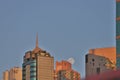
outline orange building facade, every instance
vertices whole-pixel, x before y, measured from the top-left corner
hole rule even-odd
[[[60,62],[56,61],[56,72],[60,71],[61,70],[71,70],[72,68],[71,62],[70,64],[68,61],[61,60],[63,61]]]
[[[72,69],[72,67],[71,63],[67,62],[69,61],[62,60],[61,62],[56,61],[56,68],[54,72],[54,80],[80,80],[80,73]]]
[[[89,54],[93,54],[106,57],[107,58],[113,63],[116,64],[116,47],[108,47],[106,48],[101,48],[91,49],[89,50]]]

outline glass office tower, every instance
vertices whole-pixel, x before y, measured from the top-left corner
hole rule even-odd
[[[116,52],[117,56],[116,54],[117,58],[117,62],[116,65],[117,63],[117,68],[120,68],[120,0],[116,0]]]

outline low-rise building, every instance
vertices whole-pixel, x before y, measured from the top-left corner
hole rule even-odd
[[[7,71],[3,72],[3,80],[22,80],[22,68],[18,67],[14,67],[9,70],[5,70]]]

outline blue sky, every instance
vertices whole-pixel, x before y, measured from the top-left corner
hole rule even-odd
[[[115,1],[113,0],[0,0],[0,56],[0,74],[2,77],[2,72],[14,66],[21,66],[23,61],[22,59],[25,52],[29,50],[33,50],[35,46],[36,37],[36,33],[38,32],[39,38],[39,47],[49,52],[55,59],[55,61],[66,60],[71,57],[75,58],[75,62],[73,65],[73,69],[74,69],[80,72],[81,76],[84,77],[85,75],[85,62],[84,64],[85,59],[84,57],[86,53],[87,53],[89,49],[94,48],[108,47],[115,46]]]

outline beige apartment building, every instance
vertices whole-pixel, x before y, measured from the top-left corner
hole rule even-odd
[[[9,70],[5,70],[7,71],[3,72],[3,80],[22,80],[22,68],[18,67],[14,67]]]

